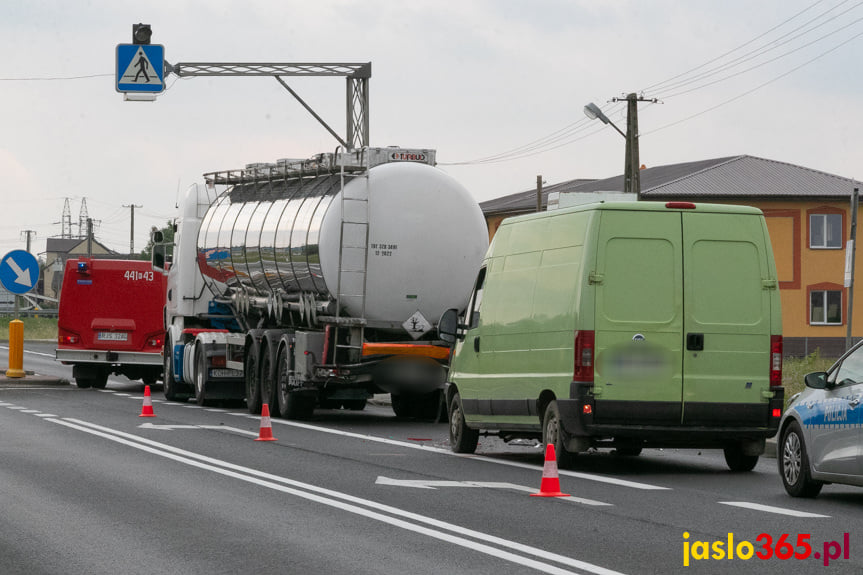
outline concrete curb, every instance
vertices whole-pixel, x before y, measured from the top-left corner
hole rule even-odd
[[[4,372],[0,372],[0,388],[32,387],[41,386],[67,386],[71,384],[68,379],[55,376],[36,375],[31,372],[21,378],[7,377]]]

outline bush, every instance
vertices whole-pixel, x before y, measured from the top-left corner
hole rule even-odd
[[[785,358],[783,361],[783,384],[785,391],[786,403],[789,398],[795,394],[805,389],[804,376],[812,372],[826,371],[836,360],[836,358],[822,358],[819,350],[817,350],[805,357],[799,358]]]

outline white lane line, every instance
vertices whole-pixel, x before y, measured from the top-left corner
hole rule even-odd
[[[14,405],[7,405],[6,407],[9,409],[13,410],[22,411],[27,409],[26,407]]]
[[[132,397],[130,394],[126,393],[122,393],[116,392],[115,395],[121,397]]]
[[[21,409],[21,413],[31,414],[35,414],[38,413],[38,410],[26,409],[22,410]]]
[[[38,417],[47,418],[54,418],[59,417],[59,416],[55,414],[45,413],[38,413],[34,414]]]
[[[300,482],[183,450],[126,433],[72,418],[47,420],[188,465],[299,497],[430,537],[546,573],[557,575],[572,575],[576,573],[476,541],[481,541],[517,551],[596,575],[624,575],[619,572],[586,562],[435,519],[343,493]],[[425,527],[416,523],[423,523],[435,528]]]
[[[543,469],[543,465],[538,465],[502,460],[480,455],[469,455],[457,454],[448,449],[444,449],[426,446],[415,442],[407,442],[369,435],[366,435],[281,419],[273,419],[272,423],[363,440],[364,441],[381,443],[463,458],[469,458],[474,460],[530,470],[534,471]],[[642,490],[670,490],[670,488],[611,477],[567,470],[559,470],[560,475],[624,487]],[[226,412],[233,416],[257,419],[255,415],[243,413]],[[196,404],[176,404],[187,409],[204,409]],[[119,393],[116,395],[128,395]]]
[[[748,502],[717,502],[721,504],[770,513],[805,518],[828,518],[831,516],[800,511],[789,509],[770,506]]]
[[[272,423],[360,439],[366,441],[388,444],[447,455],[531,470],[542,470],[543,466],[496,459],[480,455],[467,455],[457,454],[447,449],[431,447],[416,443],[409,443],[391,439],[349,432],[279,419],[273,419]],[[582,479],[642,490],[670,490],[670,488],[631,481],[610,477],[566,470],[559,470],[559,474]]]

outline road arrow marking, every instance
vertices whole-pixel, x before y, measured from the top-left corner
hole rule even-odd
[[[16,275],[15,283],[30,287],[34,286],[32,281],[29,268],[22,270],[16,261],[10,256],[6,261]]]
[[[192,429],[202,429],[223,431],[227,431],[240,434],[258,437],[258,433],[232,427],[220,425],[181,425],[167,424],[161,425],[147,422],[138,426],[139,428],[148,429],[152,429],[162,431],[168,431]]]
[[[378,476],[375,483],[378,485],[384,485],[406,487],[422,489],[437,489],[443,487],[491,488],[494,489],[509,489],[523,492],[534,493],[538,490],[532,488],[511,483],[497,482],[463,481],[441,480],[401,480]],[[613,504],[593,500],[575,497],[560,498],[560,499],[592,506],[610,506]]]

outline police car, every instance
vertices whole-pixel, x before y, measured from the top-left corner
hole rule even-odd
[[[781,421],[777,451],[779,472],[787,492],[794,497],[816,497],[826,483],[839,483],[863,486],[863,374],[863,342],[859,342],[843,355],[827,372],[813,372],[805,377],[806,389],[793,397]]]

